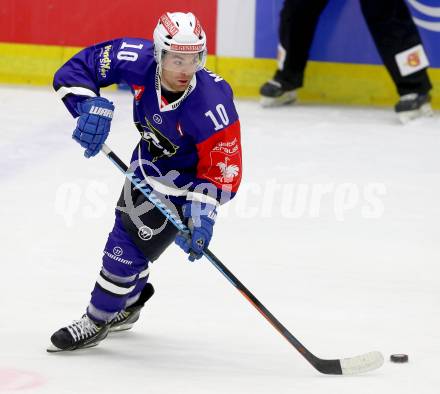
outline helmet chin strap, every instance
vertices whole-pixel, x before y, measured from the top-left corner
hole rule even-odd
[[[166,83],[162,77],[162,67],[159,63],[157,69],[157,70],[159,82],[159,87],[160,89],[163,87],[167,90],[172,91],[172,90]]]
[[[177,91],[170,87],[167,83],[162,77],[162,68],[159,64],[157,70],[159,81],[159,89],[162,90],[162,88],[166,89],[167,91],[172,92],[178,93],[181,91]],[[180,92],[183,93],[183,91]]]
[[[187,88],[182,94],[179,99],[172,103],[164,103],[162,100],[162,88],[173,92],[173,90],[168,88],[167,84],[162,80],[160,73],[160,68],[157,64],[155,79],[155,88],[159,107],[161,111],[167,111],[172,110],[178,107],[183,100],[195,89],[197,82],[197,78],[194,74]]]

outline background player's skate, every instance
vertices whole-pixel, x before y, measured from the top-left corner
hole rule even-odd
[[[297,99],[296,90],[287,88],[280,82],[274,79],[272,79],[265,83],[260,89],[260,102],[263,107],[273,107],[290,104],[294,103]]]
[[[405,95],[401,96],[399,101],[395,107],[395,111],[399,118],[402,123],[405,124],[414,119],[421,117],[434,115],[430,102],[431,102],[431,98],[429,94],[410,93]]]

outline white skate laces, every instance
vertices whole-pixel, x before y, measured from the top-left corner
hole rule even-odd
[[[94,335],[99,331],[99,327],[85,314],[80,320],[76,320],[70,325],[66,327],[69,332],[74,339],[75,342],[92,337]]]

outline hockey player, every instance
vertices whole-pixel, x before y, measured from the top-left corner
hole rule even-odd
[[[429,92],[432,88],[426,69],[429,63],[423,64],[424,57],[419,54],[424,52],[421,39],[404,0],[360,0],[362,11],[379,53],[396,86],[401,99],[395,106],[395,110],[400,120],[404,122],[423,114],[432,114]],[[296,90],[303,86],[304,72],[318,19],[329,0],[285,0],[280,16],[279,37],[279,68],[272,79],[264,84],[260,89],[261,99],[261,104],[266,107],[291,103],[296,100]],[[417,63],[418,67],[414,67],[414,71],[407,69],[402,63],[406,61],[405,56],[398,56],[409,49],[414,49],[416,59],[410,60]]]
[[[73,117],[79,117],[72,137],[85,149],[84,155],[88,158],[98,154],[109,133],[114,107],[112,102],[100,96],[100,88],[123,81],[132,88],[134,122],[142,138],[132,154],[131,167],[137,176],[150,185],[168,207],[185,221],[191,230],[191,238],[181,235],[142,194],[127,182],[117,203],[115,224],[105,245],[102,266],[86,311],[82,318],[55,332],[51,338],[52,345],[47,351],[73,350],[96,345],[112,331],[129,329],[138,318],[143,305],[154,294],[154,287],[148,282],[150,266],[174,240],[188,254],[190,260],[198,259],[211,240],[217,208],[236,194],[241,178],[241,158],[240,125],[231,89],[223,79],[204,68],[206,57],[206,36],[198,19],[191,13],[163,13],[154,31],[154,43],[144,39],[126,38],[112,40],[82,50],[59,69],[54,78],[54,87]]]

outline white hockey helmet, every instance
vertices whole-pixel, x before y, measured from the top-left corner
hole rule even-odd
[[[162,67],[164,55],[168,53],[189,54],[195,54],[193,65],[194,65],[194,72],[200,70],[205,66],[207,54],[206,39],[206,35],[199,21],[194,14],[177,12],[171,13],[167,12],[160,17],[153,34],[154,44],[154,56],[157,63]]]

